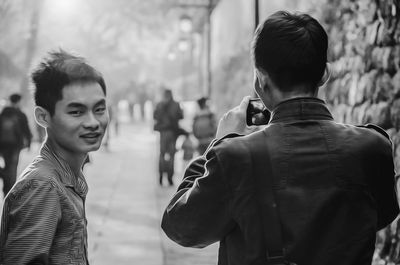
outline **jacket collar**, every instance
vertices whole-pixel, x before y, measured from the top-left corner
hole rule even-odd
[[[332,116],[323,100],[313,97],[297,97],[299,98],[294,98],[280,102],[272,111],[271,114],[270,123],[286,121],[295,120],[333,120]]]
[[[61,182],[67,187],[73,188],[77,194],[81,196],[82,198],[86,197],[88,190],[88,186],[82,172],[81,172],[79,176],[76,176],[67,162],[63,158],[56,154],[51,147],[49,142],[45,141],[40,150],[40,155],[45,159],[49,161],[53,164],[56,171]]]

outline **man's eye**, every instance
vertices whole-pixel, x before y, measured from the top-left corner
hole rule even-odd
[[[78,110],[75,110],[67,112],[71,115],[77,116],[82,114],[84,112],[79,110]]]
[[[95,112],[98,113],[104,113],[106,109],[105,107],[100,107],[96,109]]]

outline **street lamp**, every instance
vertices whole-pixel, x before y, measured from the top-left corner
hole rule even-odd
[[[180,40],[179,38],[178,44],[178,48],[181,52],[185,52],[189,49],[190,45],[189,41],[185,38],[181,38]]]
[[[182,15],[179,21],[180,29],[183,33],[188,34],[192,32],[193,27],[193,23],[191,18],[187,15]]]
[[[174,4],[173,7],[177,7],[185,9],[186,8],[198,8],[205,9],[207,13],[205,24],[206,32],[206,58],[207,88],[206,95],[209,99],[211,97],[212,87],[212,83],[211,60],[211,51],[212,47],[211,38],[211,14],[213,10],[216,5],[215,2],[219,2],[215,0],[177,0],[177,4]],[[181,21],[180,26],[182,32],[185,32],[185,30],[192,30],[193,25],[190,17],[186,16],[182,16],[180,20]]]

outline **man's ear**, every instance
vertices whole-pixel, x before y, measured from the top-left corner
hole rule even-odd
[[[323,76],[319,82],[318,85],[318,87],[320,87],[324,85],[329,81],[331,74],[331,68],[330,63],[326,63],[325,71]]]
[[[261,90],[265,90],[267,83],[270,79],[268,73],[263,70],[259,69],[256,69],[255,72],[255,78],[257,78],[257,85],[259,86],[258,89]]]
[[[47,110],[42,107],[38,106],[36,106],[34,110],[35,119],[37,123],[41,126],[45,128],[49,127],[50,121],[50,114]]]

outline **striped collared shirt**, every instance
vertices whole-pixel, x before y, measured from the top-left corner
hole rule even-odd
[[[88,187],[83,175],[76,176],[66,162],[54,153],[47,142],[42,147],[39,156],[27,167],[6,197],[4,203],[1,221],[0,240],[0,265],[48,264],[88,264],[87,249],[87,221],[85,215],[85,198],[88,191]]]

